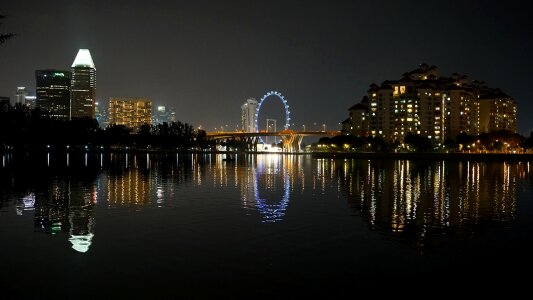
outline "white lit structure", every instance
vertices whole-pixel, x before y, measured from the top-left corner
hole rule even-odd
[[[256,112],[258,104],[257,100],[254,98],[250,98],[246,100],[246,101],[241,107],[242,132],[256,132]]]
[[[36,96],[26,96],[25,99],[25,105],[27,105],[30,109],[34,109],[36,106]]]
[[[71,118],[90,118],[95,119],[95,103],[96,99],[95,66],[90,53],[88,49],[80,49],[77,54],[71,68],[72,75],[71,82]]]
[[[173,109],[165,106],[157,106],[157,110],[155,112],[153,117],[152,124],[160,124],[165,123],[169,124],[176,121],[176,114]]]
[[[28,93],[25,87],[17,87],[17,91],[15,95],[15,104],[19,103],[23,105],[25,104]]]

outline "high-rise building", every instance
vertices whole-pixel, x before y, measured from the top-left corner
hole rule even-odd
[[[95,117],[98,123],[100,128],[105,128],[109,125],[109,121],[108,110],[107,108],[103,106],[101,102],[95,102]]]
[[[517,128],[516,120],[517,108],[516,104],[513,99],[500,90],[496,89],[480,95],[479,102],[478,118],[479,126],[479,133],[503,130],[506,130],[516,132]]]
[[[157,109],[154,114],[153,119],[153,124],[158,124],[175,122],[176,120],[176,115],[173,109],[169,108],[165,106],[157,106]]]
[[[95,77],[95,66],[90,53],[88,49],[80,49],[77,54],[71,68],[72,72],[71,91],[71,118],[90,118],[95,119],[95,104],[96,100],[95,95],[96,86]]]
[[[30,109],[34,109],[36,106],[36,96],[26,96],[25,99],[25,105],[29,107]]]
[[[248,98],[245,102],[241,107],[241,111],[242,131],[245,132],[255,132],[256,130],[255,125],[257,116],[256,113],[258,103],[256,99],[252,98]]]
[[[349,118],[342,122],[342,131],[345,133],[350,134],[354,136],[364,137],[368,135],[368,128],[369,120],[367,116],[369,111],[368,104],[370,99],[365,95],[362,100],[358,103],[349,108]]]
[[[17,87],[17,91],[15,95],[15,104],[19,103],[23,105],[27,104],[26,103],[26,98],[28,94],[28,93],[25,87]]]
[[[109,105],[109,125],[124,125],[134,130],[134,131],[139,129],[142,124],[151,124],[152,106],[152,101],[148,99],[138,98],[111,98]]]
[[[38,70],[35,72],[36,76],[36,101],[37,105],[41,110],[44,115],[54,118],[65,120],[70,120],[70,99],[71,77],[70,71],[66,71],[51,69],[46,70]]]
[[[498,130],[508,130],[516,132],[516,104],[513,99],[500,90],[487,87],[482,81],[470,81],[466,75],[453,74],[449,77],[437,77],[438,67],[422,64],[419,68],[403,74],[402,79],[385,81],[379,86],[373,83],[368,91],[368,101],[364,100],[350,108],[350,117],[343,122],[343,131],[353,135],[364,136],[366,131],[368,136],[380,137],[389,141],[402,141],[408,133],[421,135],[441,144],[447,138],[455,139],[460,132],[472,135]]]

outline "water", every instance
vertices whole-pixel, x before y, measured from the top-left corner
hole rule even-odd
[[[0,298],[105,298],[118,297],[241,298],[284,298],[296,296],[353,297],[364,289],[382,293],[396,291],[406,296],[426,290],[440,293],[466,289],[478,294],[502,291],[507,297],[528,287],[522,271],[531,269],[533,214],[533,175],[531,163],[393,160],[317,160],[307,156],[261,155],[237,156],[235,161],[224,161],[220,155],[200,154],[126,154],[44,153],[30,156],[3,154],[0,169]]]

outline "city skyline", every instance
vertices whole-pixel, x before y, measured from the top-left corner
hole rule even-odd
[[[106,104],[111,97],[144,97],[152,99],[154,104],[176,107],[176,119],[210,130],[227,123],[232,127],[241,123],[241,105],[249,97],[257,98],[271,90],[278,90],[285,95],[293,113],[291,122],[300,127],[327,124],[328,129],[340,129],[339,122],[346,118],[347,108],[357,103],[372,81],[380,85],[382,78],[393,78],[405,70],[422,63],[439,66],[441,75],[448,76],[455,72],[465,74],[505,91],[518,103],[518,133],[528,136],[533,124],[526,118],[533,113],[528,75],[533,62],[526,54],[531,48],[531,22],[522,3],[489,1],[480,6],[474,3],[445,3],[433,4],[411,1],[400,7],[386,1],[368,4],[339,1],[327,6],[318,2],[276,2],[255,4],[236,1],[225,3],[208,2],[164,4],[146,6],[141,2],[128,2],[128,9],[123,9],[126,3],[110,3],[95,1],[88,3],[71,3],[63,0],[51,3],[7,1],[0,9],[0,14],[7,16],[1,28],[2,32],[13,32],[18,35],[0,47],[0,65],[5,71],[0,86],[0,95],[14,98],[18,86],[25,86],[31,95],[35,89],[35,70],[48,69],[68,70],[73,53],[79,49],[89,49],[99,67],[97,101]],[[31,45],[39,45],[38,55]]]

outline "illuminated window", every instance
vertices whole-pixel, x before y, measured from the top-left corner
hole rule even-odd
[[[400,94],[404,94],[406,91],[406,87],[404,86],[400,86]]]

